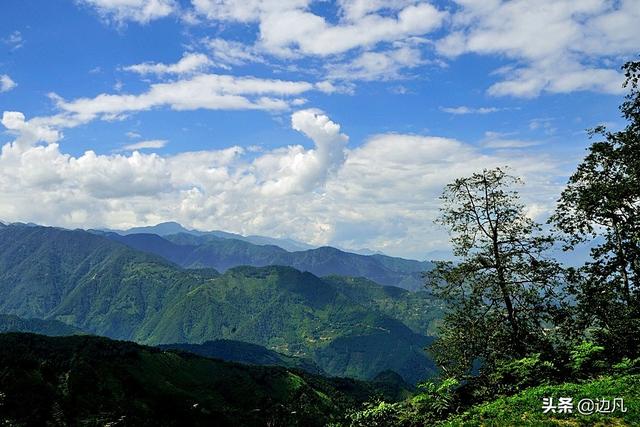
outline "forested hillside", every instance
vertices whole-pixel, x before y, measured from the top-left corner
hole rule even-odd
[[[79,329],[59,321],[55,320],[45,320],[34,318],[30,319],[26,319],[13,315],[0,314],[0,333],[9,332],[28,332],[51,336],[66,336],[70,335],[83,334],[83,332]]]
[[[44,227],[12,225],[0,229],[0,312],[26,317],[59,320],[89,333],[148,344],[197,343],[218,339],[232,339],[257,344],[287,355],[311,359],[330,375],[372,378],[381,371],[392,369],[413,383],[432,374],[434,369],[423,348],[431,341],[425,334],[439,312],[423,294],[415,294],[396,288],[386,288],[369,282],[357,286],[350,280],[335,278],[325,279],[287,267],[236,267],[221,275],[209,269],[183,269],[158,256],[136,251],[118,242],[80,230],[73,231]]]
[[[205,357],[254,365],[271,366],[281,366],[294,369],[298,369],[320,375],[324,373],[320,367],[316,364],[312,360],[298,357],[288,356],[268,349],[262,346],[241,341],[229,340],[221,340],[207,341],[201,344],[196,344],[182,343],[159,345],[158,347],[164,350],[174,350],[196,354]]]
[[[385,387],[380,383],[366,383],[348,379],[332,379],[279,367],[262,367],[237,364],[96,337],[84,336],[50,338],[39,335],[10,333],[0,335],[0,422],[4,425],[107,425],[164,426],[235,425],[321,426],[343,419],[347,409],[375,396],[385,396]],[[387,394],[388,400],[395,397]]]

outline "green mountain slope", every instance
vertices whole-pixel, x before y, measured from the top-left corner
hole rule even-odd
[[[429,375],[435,369],[422,350],[429,341],[422,331],[412,330],[390,311],[381,310],[361,296],[350,296],[337,281],[326,280],[286,267],[238,267],[220,275],[210,270],[185,270],[156,256],[136,251],[124,245],[91,233],[40,227],[10,226],[0,229],[0,313],[59,320],[90,333],[155,345],[180,342],[197,343],[219,339],[240,340],[260,345],[287,355],[311,359],[330,375],[351,375],[358,378],[371,378],[381,371],[390,369],[399,372],[408,382],[415,382]],[[402,301],[389,294],[387,303],[381,305],[402,307]],[[425,317],[430,318],[429,305],[425,303]],[[418,320],[413,325],[428,324],[429,320]]]
[[[381,392],[375,385],[346,379],[331,379],[279,367],[262,367],[236,364],[101,338],[88,336],[59,337],[54,338],[36,334],[0,334],[0,425],[109,425],[162,426],[233,425],[322,426],[332,421],[339,421],[345,410]]]
[[[376,283],[367,279],[359,277],[335,276],[329,276],[324,279],[340,289],[341,293],[364,306],[399,320],[416,332],[435,336],[437,324],[443,315],[441,307],[430,298],[426,291],[411,292],[394,286],[380,286]]]
[[[294,369],[298,369],[320,375],[324,373],[320,367],[311,360],[297,357],[288,356],[268,349],[262,346],[245,342],[232,340],[215,340],[197,344],[180,343],[160,345],[158,347],[164,350],[175,350],[193,353],[201,356],[206,357],[254,365],[271,366],[281,366]]]
[[[0,314],[0,333],[11,332],[27,332],[40,334],[50,336],[66,336],[70,335],[83,334],[81,330],[56,320],[26,319],[13,315],[8,315]]]
[[[609,426],[640,426],[640,375],[628,375],[617,377],[606,377],[581,383],[567,383],[559,385],[540,386],[527,389],[513,396],[500,398],[494,401],[472,407],[471,409],[439,425],[450,427],[459,426]],[[615,398],[623,399],[627,412],[618,410],[612,413],[602,413],[582,414],[578,413],[578,403],[583,399],[589,399],[593,401],[604,399],[613,402]],[[569,414],[549,413],[543,413],[542,406],[543,398],[553,398],[556,403],[561,398],[571,398],[574,405],[573,412]]]
[[[289,252],[274,245],[258,245],[237,239],[223,238],[209,235],[199,236],[184,233],[162,236],[151,234],[134,234],[123,236],[111,232],[108,237],[142,251],[156,254],[184,267],[210,267],[220,271],[243,265],[258,266],[279,265],[288,266],[320,276],[337,275],[363,277],[383,285],[400,287],[411,290],[419,290],[423,287],[422,273],[433,267],[431,263],[379,255],[362,255],[346,252],[330,247],[323,247],[303,251]]]
[[[390,369],[399,372],[407,381],[416,382],[434,370],[423,350],[430,339],[414,332],[400,321],[364,306],[342,294],[339,287],[308,273],[285,267],[236,267],[218,278],[206,281],[163,309],[160,315],[161,321],[144,325],[136,332],[135,339],[147,343],[201,342],[203,337],[232,339],[259,344],[285,354],[311,358],[328,374],[370,378],[383,370]]]

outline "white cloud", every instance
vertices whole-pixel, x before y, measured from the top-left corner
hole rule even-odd
[[[460,106],[456,107],[440,107],[440,110],[447,113],[456,115],[479,114],[487,114],[497,112],[501,110],[501,109],[494,107],[479,107],[477,108],[465,106]]]
[[[169,142],[166,140],[156,139],[154,140],[146,140],[131,144],[123,146],[121,151],[132,151],[144,149],[156,149],[163,148]]]
[[[264,60],[256,47],[244,44],[240,42],[227,40],[219,38],[204,39],[205,46],[209,48],[213,57],[219,65],[230,66],[237,66],[249,63],[262,63]]]
[[[15,88],[17,85],[9,76],[5,74],[6,75],[0,75],[0,93],[9,91]]]
[[[38,142],[53,143],[57,142],[61,136],[60,132],[52,126],[45,120],[38,118],[26,121],[23,113],[14,111],[4,111],[1,122],[4,127],[10,132],[18,136],[12,143],[15,147],[28,147]]]
[[[137,139],[142,138],[142,135],[140,133],[133,131],[128,131],[127,133],[126,131],[126,136],[131,139]]]
[[[554,125],[554,118],[535,118],[529,121],[529,129],[535,131],[542,131],[548,135],[552,135],[556,133],[557,129]]]
[[[411,0],[339,0],[336,2],[340,5],[341,13],[345,20],[350,21],[355,21],[369,14],[382,11],[397,11],[411,5],[417,4],[418,2]]]
[[[445,21],[447,13],[439,10],[428,2],[419,0],[363,1],[338,1],[329,6],[335,8],[338,18],[337,22],[331,22],[323,16],[314,13],[311,8],[313,0],[192,0],[195,12],[206,19],[217,21],[226,21],[256,24],[258,32],[255,43],[251,45],[219,38],[204,39],[204,43],[211,51],[212,57],[218,65],[237,66],[249,63],[266,63],[269,59],[283,59],[290,61],[305,57],[330,57],[323,71],[316,69],[316,74],[323,73],[327,81],[384,80],[404,78],[403,71],[430,62],[422,59],[421,45],[432,43],[421,37],[439,28]],[[352,93],[353,89],[344,90],[345,84],[339,93]]]
[[[499,150],[520,149],[536,146],[543,144],[543,141],[525,140],[514,138],[515,133],[507,133],[491,131],[485,131],[484,140],[480,141],[482,147],[486,148]]]
[[[557,183],[556,177],[564,173],[559,159],[534,153],[499,150],[486,152],[474,146],[452,139],[418,135],[385,134],[372,137],[356,148],[347,149],[347,135],[323,112],[311,109],[294,112],[290,125],[313,141],[313,147],[294,146],[250,152],[238,146],[220,150],[164,155],[141,153],[100,155],[91,151],[75,156],[64,153],[58,142],[59,133],[31,135],[31,144],[19,143],[5,144],[0,155],[0,218],[10,221],[19,220],[73,227],[109,226],[116,228],[175,219],[188,226],[204,229],[218,228],[249,234],[288,236],[318,244],[332,244],[347,247],[371,247],[406,256],[422,257],[427,251],[446,248],[448,237],[431,222],[439,210],[437,198],[446,182],[483,168],[509,164],[530,184],[524,190],[525,198],[541,216],[552,207],[563,182]],[[27,121],[21,112],[5,113],[1,122],[12,131],[42,131],[45,121],[33,119]],[[50,126],[66,124],[62,118],[46,121]],[[37,138],[46,139],[44,145],[35,143]],[[33,200],[38,200],[39,209],[33,209]]]
[[[147,62],[124,67],[123,70],[137,73],[142,75],[153,74],[161,76],[167,74],[183,75],[201,72],[205,70],[212,65],[212,61],[205,55],[200,53],[185,53],[181,59],[177,63],[169,64]]]
[[[299,95],[314,88],[309,82],[255,78],[213,74],[201,74],[190,78],[164,83],[153,84],[148,91],[137,95],[131,94],[101,94],[93,98],[83,98],[67,101],[55,96],[57,107],[80,122],[87,122],[96,118],[113,119],[125,114],[160,107],[169,107],[176,110],[214,109],[237,110],[253,109],[264,110],[283,110],[289,108],[289,97]]]
[[[294,10],[264,16],[261,20],[260,25],[261,42],[266,49],[276,54],[287,54],[298,51],[304,54],[321,56],[342,53],[355,48],[361,47],[372,46],[380,42],[387,42],[400,40],[411,36],[424,34],[435,30],[442,24],[445,14],[439,11],[430,4],[424,3],[408,6],[398,12],[396,17],[386,17],[376,14],[369,14],[362,17],[355,22],[351,22],[334,25],[328,23],[320,16],[300,10]]]
[[[397,79],[402,77],[402,70],[416,67],[424,63],[422,59],[420,49],[405,46],[397,49],[376,52],[372,51],[364,52],[351,61],[334,64],[327,66],[327,78],[337,80],[354,80],[373,81]]]
[[[329,80],[326,80],[315,83],[315,88],[324,93],[329,94],[337,93],[352,94],[354,93],[355,89],[354,85],[350,82],[346,82],[336,83]]]
[[[127,21],[134,21],[140,23],[147,23],[153,20],[166,17],[177,11],[178,6],[174,0],[75,0],[79,3],[92,7],[105,19],[114,21],[117,23],[123,23]]]
[[[587,90],[617,94],[622,92],[621,84],[624,77],[619,72],[603,65],[608,58],[637,53],[637,41],[640,37],[640,27],[636,23],[640,21],[640,9],[636,0],[609,1],[605,0],[521,0],[507,1],[455,0],[460,9],[452,17],[453,27],[449,34],[437,43],[438,52],[453,57],[467,52],[488,55],[502,55],[513,60],[513,65],[500,74],[503,79],[489,88],[489,93],[496,96],[510,95],[521,97],[534,97],[543,92],[566,93],[581,90]]]
[[[269,13],[276,13],[282,11],[307,7],[311,2],[311,0],[192,0],[192,3],[197,13],[204,15],[207,19],[246,22],[253,22],[258,20],[262,14]]]
[[[329,175],[337,170],[343,163],[345,159],[344,149],[349,137],[340,133],[340,126],[332,121],[319,110],[308,109],[299,111],[293,114],[291,120],[292,128],[304,134],[315,142],[316,148],[307,150],[300,146],[295,146],[282,150],[277,150],[270,154],[265,154],[255,160],[254,165],[258,176],[277,177],[266,179],[260,190],[266,196],[277,196],[285,194],[299,194],[310,191],[322,186]]]
[[[417,1],[401,1],[361,3],[338,2],[343,19],[337,24],[330,23],[323,17],[309,11],[310,0],[192,0],[196,11],[212,20],[225,20],[241,22],[256,22],[259,26],[259,43],[261,47],[272,54],[285,57],[297,54],[325,56],[343,53],[356,48],[370,47],[382,42],[392,42],[404,40],[409,37],[428,33],[438,28],[446,17],[446,13],[438,10],[429,3]]]
[[[2,42],[7,45],[12,49],[10,50],[15,50],[19,49],[24,46],[24,40],[22,36],[21,32],[16,30],[10,34],[6,37],[2,39]]]

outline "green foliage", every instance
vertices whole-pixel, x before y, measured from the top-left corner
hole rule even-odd
[[[447,310],[438,339],[431,350],[436,360],[449,375],[467,376],[473,363],[479,359],[485,364],[491,366],[504,359],[520,358],[532,352],[542,351],[547,344],[545,326],[553,321],[562,307],[559,292],[562,282],[562,269],[557,262],[544,256],[553,243],[552,237],[543,234],[540,227],[525,214],[525,210],[512,186],[520,183],[519,179],[511,176],[501,169],[497,168],[456,180],[447,186],[441,198],[443,202],[442,214],[438,222],[450,229],[455,255],[461,258],[460,262],[441,262],[427,277],[427,286],[434,295],[447,303]]]
[[[489,399],[499,395],[509,395],[529,387],[549,383],[557,377],[557,369],[552,362],[546,360],[542,360],[540,353],[535,353],[521,359],[499,361],[491,372],[486,373],[486,377],[477,390],[474,391],[474,395],[481,400]]]
[[[592,376],[604,370],[608,366],[604,357],[605,348],[589,341],[584,341],[575,347],[571,352],[571,367],[576,377]]]
[[[640,357],[632,360],[632,359],[625,357],[620,362],[613,365],[612,367],[612,371],[617,374],[632,374],[640,372]]]
[[[640,72],[640,62],[628,62],[623,68],[627,78],[625,86],[629,88],[629,93],[620,108],[623,116],[628,122],[624,130],[613,132],[600,125],[591,131],[591,136],[601,138],[589,147],[587,155],[571,177],[559,200],[552,222],[565,233],[566,249],[570,250],[582,242],[590,242],[593,247],[591,254],[592,261],[586,263],[576,277],[576,290],[578,329],[595,328],[594,338],[616,357],[632,356],[640,351],[640,232],[640,131],[640,91],[637,83]]]
[[[351,427],[383,427],[399,425],[401,413],[400,408],[397,404],[393,404],[378,400],[373,402],[367,402],[362,410],[354,412],[349,415]]]
[[[331,379],[278,367],[262,367],[236,364],[144,347],[128,342],[120,342],[98,337],[79,336],[51,338],[35,334],[0,334],[0,425],[78,425],[99,426],[120,422],[126,425],[144,426],[159,425],[239,425],[318,426],[341,421],[346,410],[378,394],[375,385],[347,379]]]
[[[430,425],[445,418],[458,408],[454,395],[459,385],[459,381],[451,377],[439,382],[428,381],[418,385],[418,392],[414,397],[401,402],[393,403],[377,400],[365,403],[362,409],[349,413],[350,426],[355,427],[382,426],[399,427],[421,426]]]
[[[640,375],[607,377],[583,383],[566,383],[559,385],[544,385],[527,389],[513,396],[500,398],[490,402],[475,406],[461,414],[453,417],[439,425],[448,427],[461,426],[469,427],[480,426],[633,426],[640,425]],[[570,414],[544,414],[542,408],[543,398],[554,398],[556,402],[561,397],[572,398],[575,406],[581,399],[606,399],[623,398],[628,411],[611,414],[601,414],[581,415],[574,412]]]
[[[426,420],[433,420],[443,418],[450,413],[455,410],[456,402],[455,403],[454,393],[456,389],[460,384],[458,380],[454,378],[446,378],[440,382],[432,381],[424,382],[418,385],[419,393],[411,399],[412,405],[417,408],[417,412]]]

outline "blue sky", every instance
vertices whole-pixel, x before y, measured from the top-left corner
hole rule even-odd
[[[596,0],[429,1],[195,0],[124,0],[30,1],[6,0],[0,8],[0,104],[4,132],[0,134],[0,220],[27,221],[70,227],[129,227],[173,219],[191,227],[294,238],[311,243],[380,250],[392,254],[422,258],[446,249],[446,233],[431,223],[438,210],[437,197],[446,181],[487,166],[508,165],[528,183],[521,191],[532,216],[541,221],[549,213],[565,179],[589,145],[584,130],[602,122],[614,128],[623,126],[617,108],[624,94],[619,66],[638,54],[640,5],[636,0],[618,1]]]

